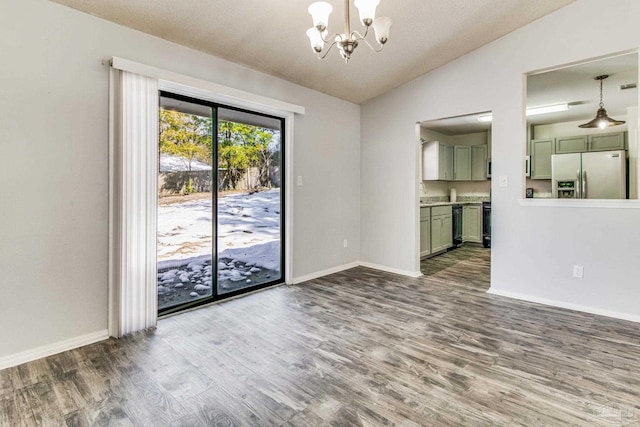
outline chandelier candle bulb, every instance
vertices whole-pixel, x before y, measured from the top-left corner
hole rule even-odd
[[[313,28],[308,29],[306,33],[310,41],[312,49],[316,52],[319,53],[322,51],[324,44],[321,33],[315,27],[311,27]]]
[[[314,3],[309,6],[308,11],[311,15],[313,20],[313,24],[316,29],[320,32],[324,31],[328,24],[329,16],[333,10],[333,7],[327,2],[320,1]]]
[[[368,27],[372,24],[375,18],[375,12],[377,7],[380,2],[379,0],[355,0],[354,3],[355,7],[358,9],[360,17],[362,24]]]
[[[372,25],[376,36],[377,41],[383,46],[387,41],[389,36],[390,28],[392,22],[391,18],[385,17],[381,17],[376,19],[375,19]]]

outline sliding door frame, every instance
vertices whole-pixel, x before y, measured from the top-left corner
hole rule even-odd
[[[160,317],[180,312],[259,290],[268,287],[284,284],[291,283],[290,257],[290,226],[289,203],[291,199],[288,189],[288,184],[290,179],[288,146],[289,122],[294,117],[286,117],[213,101],[160,88],[158,100],[164,97],[205,106],[211,108],[213,122],[212,127],[212,173],[215,172],[212,182],[212,275],[212,296],[197,299],[199,300],[157,310]],[[218,147],[219,141],[218,132],[219,118],[218,109],[226,109],[266,117],[280,121],[280,167],[281,171],[280,192],[280,278],[275,280],[221,294],[218,291],[218,158]],[[156,194],[156,205],[158,202],[158,194]],[[156,264],[156,277],[157,275],[157,262]]]

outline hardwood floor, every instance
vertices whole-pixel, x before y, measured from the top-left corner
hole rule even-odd
[[[487,295],[490,251],[479,248],[464,247],[421,263],[425,277],[412,279],[360,267],[293,286],[283,286],[159,321],[159,329],[116,340],[110,340],[0,371],[0,425],[129,425],[162,426],[226,425],[348,426],[353,425],[495,426],[640,425],[640,325],[632,323]]]

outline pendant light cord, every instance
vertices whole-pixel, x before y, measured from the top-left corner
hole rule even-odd
[[[603,97],[603,79],[600,79],[600,99],[599,108],[604,108]]]

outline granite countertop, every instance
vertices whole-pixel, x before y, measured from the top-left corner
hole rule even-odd
[[[420,202],[420,207],[429,207],[440,206],[461,205],[478,205],[482,204],[482,201],[457,201],[455,202]]]
[[[448,197],[444,198],[434,197],[421,197],[420,202],[420,207],[446,206],[451,205],[457,204],[464,205],[481,204],[486,201],[490,201],[490,197],[474,196],[463,196],[457,198],[456,202],[450,202]]]

